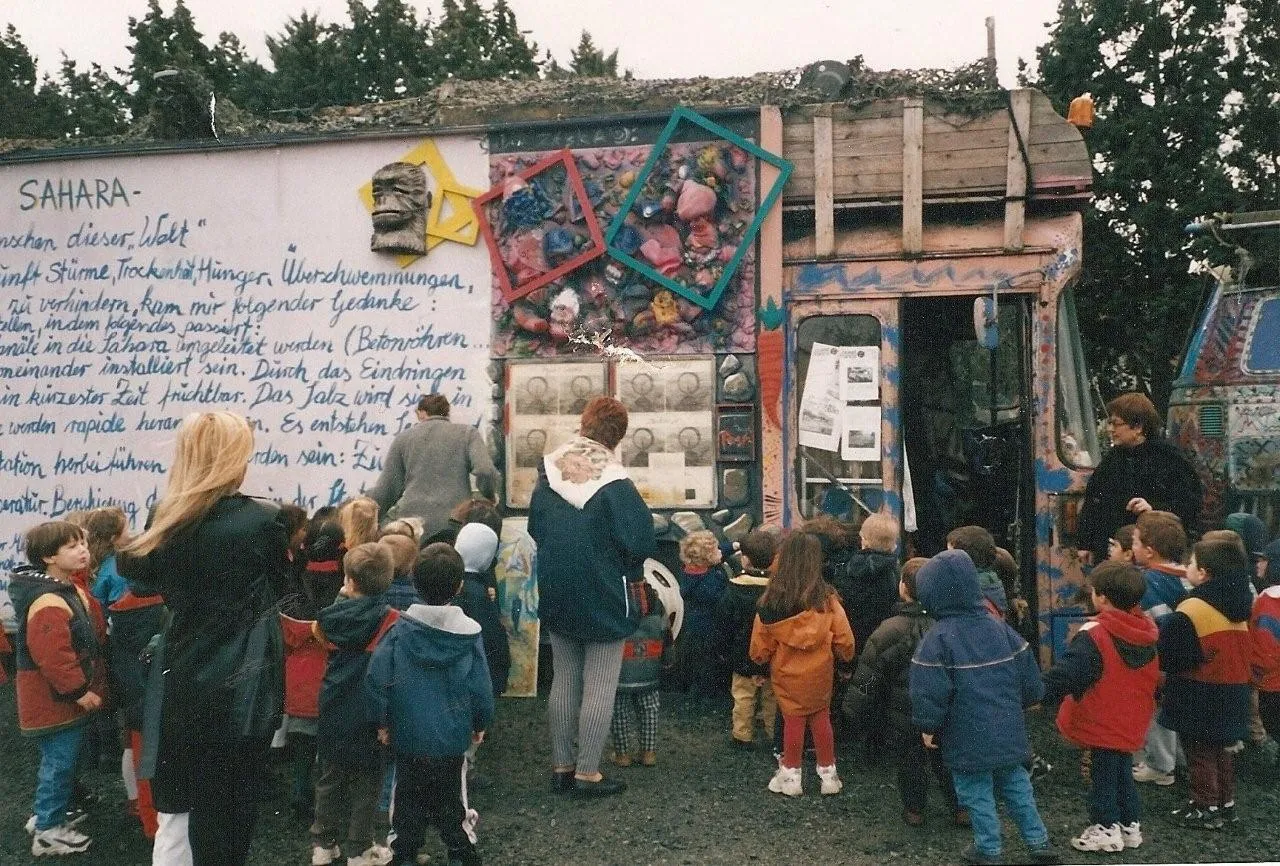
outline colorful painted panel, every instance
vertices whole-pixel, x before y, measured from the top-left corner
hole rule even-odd
[[[511,667],[505,697],[532,697],[537,695],[539,641],[540,637],[539,602],[536,573],[536,546],[526,530],[527,522],[524,518],[507,518],[503,524],[495,572],[498,586],[498,603],[503,624],[508,634],[511,657]]]
[[[604,257],[589,262],[518,299],[508,299],[495,280],[493,354],[498,357],[550,357],[582,351],[570,338],[583,333],[642,354],[700,354],[755,351],[755,249],[747,243],[735,272],[710,310],[616,261]],[[655,175],[652,196],[638,198],[636,215],[614,235],[614,245],[643,258],[662,270],[713,288],[736,253],[757,209],[756,160],[726,140],[670,143],[664,163],[675,173]],[[574,160],[595,216],[603,225],[614,220],[654,149],[644,144],[574,150]],[[496,185],[547,158],[546,152],[491,154],[489,175]],[[577,226],[584,217],[575,201],[551,202],[553,218],[543,223],[546,228]],[[702,184],[714,201],[699,190],[700,203],[681,209],[682,183],[688,178],[716,179],[716,185]],[[540,267],[536,252],[531,249],[528,258]],[[688,177],[679,177],[681,165]]]
[[[1229,478],[1233,489],[1243,492],[1269,492],[1275,490],[1280,476],[1280,403],[1232,405],[1229,410]]]
[[[767,212],[779,198],[793,167],[790,162],[767,152],[746,139],[681,105],[674,111],[606,233],[609,255],[706,309],[713,309],[756,235]],[[758,208],[739,186],[757,174],[756,160],[778,168],[779,175],[770,186]],[[722,141],[694,147],[672,143],[683,123]],[[678,245],[665,240],[659,243],[649,230],[655,221],[674,229]],[[636,231],[648,237],[637,249],[634,243]]]
[[[491,189],[471,202],[488,246],[496,278],[506,301],[513,301],[571,272],[604,252],[600,226],[592,210],[584,208],[587,194],[570,150],[563,149],[520,171],[503,176]]]

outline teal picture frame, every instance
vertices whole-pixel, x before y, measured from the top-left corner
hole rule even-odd
[[[765,217],[779,199],[793,169],[792,162],[767,151],[748,139],[684,106],[677,106],[652,148],[649,156],[605,234],[606,253],[612,258],[627,265],[652,281],[709,310],[716,306],[758,233]],[[779,172],[777,179],[761,199],[753,219],[719,278],[709,291],[704,292],[665,276],[645,262],[615,247],[614,239],[623,226],[655,167],[673,138],[678,127],[685,122],[691,123],[716,137],[730,142],[758,160],[775,167]]]

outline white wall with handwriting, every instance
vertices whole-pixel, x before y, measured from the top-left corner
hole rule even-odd
[[[411,151],[422,140],[406,138],[287,145],[267,148],[0,164],[0,479],[0,571],[16,564],[22,532],[41,520],[104,504],[121,504],[139,531],[149,505],[163,491],[178,421],[191,412],[226,408],[245,414],[259,424],[256,454],[243,490],[316,509],[372,485],[392,435],[414,422],[413,409],[420,394],[437,391],[451,397],[454,421],[480,422],[492,411],[488,376],[491,278],[486,245],[441,244],[403,269],[393,255],[370,253],[371,220],[357,193],[376,169]],[[489,168],[480,138],[436,138],[446,163],[461,184],[485,189]]]

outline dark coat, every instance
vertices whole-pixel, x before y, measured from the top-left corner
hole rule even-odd
[[[377,727],[368,719],[364,682],[375,639],[393,623],[397,613],[379,596],[340,599],[320,612],[317,619],[317,634],[328,645],[329,653],[320,692],[316,750],[322,758],[347,766],[375,767],[381,764],[383,751],[377,740]]]
[[[511,662],[509,638],[502,622],[497,602],[489,598],[484,575],[468,572],[464,577],[462,588],[453,601],[470,618],[479,624],[495,698],[506,691]]]
[[[392,583],[384,595],[384,601],[396,610],[403,611],[412,605],[422,603],[422,600],[414,584],[412,575],[394,578]]]
[[[912,657],[923,636],[935,623],[919,602],[899,602],[894,615],[883,621],[870,636],[860,653],[857,668],[844,697],[843,712],[853,721],[868,720],[877,705],[886,708],[888,725],[894,739],[899,739],[913,729],[909,681]]]
[[[110,642],[110,672],[115,702],[122,715],[122,725],[128,730],[141,731],[143,726],[143,707],[149,670],[148,648],[153,638],[163,630],[168,614],[161,597],[157,595],[140,595],[129,589],[109,607],[112,626]]]
[[[849,558],[842,573],[837,575],[834,587],[840,595],[842,604],[848,615],[855,642],[855,651],[859,653],[877,627],[891,614],[898,600],[899,567],[896,554],[870,550],[854,552]]]
[[[220,499],[202,519],[175,534],[163,546],[142,557],[120,557],[120,572],[128,579],[160,592],[172,616],[165,634],[165,655],[156,774],[152,782],[158,808],[167,812],[189,811],[189,791],[199,782],[200,756],[211,750],[234,748],[239,740],[269,738],[280,725],[283,707],[283,640],[276,605],[289,573],[287,526],[277,505],[236,493]]]
[[[936,734],[946,765],[955,772],[974,773],[1029,762],[1031,755],[1023,710],[1041,699],[1044,689],[1034,652],[1015,630],[987,612],[973,562],[964,551],[947,550],[932,558],[917,574],[918,599],[938,622],[924,635],[912,659],[909,683],[913,723],[923,732]]]
[[[631,480],[623,478],[609,482],[596,491],[579,509],[552,488],[544,468],[531,499],[528,531],[538,547],[537,570],[540,621],[550,632],[580,642],[610,642],[623,639],[634,632],[640,612],[632,610],[627,589],[628,582],[641,580],[643,560],[657,552],[652,516]]]
[[[1125,508],[1133,497],[1145,498],[1154,509],[1172,512],[1180,518],[1189,535],[1196,532],[1202,504],[1202,484],[1191,462],[1168,440],[1154,436],[1131,448],[1115,447],[1108,451],[1088,480],[1078,523],[1078,536],[1081,549],[1091,551],[1098,563],[1106,558],[1109,538],[1121,526],[1134,522],[1135,516]]]
[[[732,579],[715,610],[713,619],[711,645],[713,654],[722,668],[742,676],[763,676],[768,674],[770,667],[752,661],[749,652],[752,632],[758,608],[758,601],[768,584],[768,577],[744,574]]]

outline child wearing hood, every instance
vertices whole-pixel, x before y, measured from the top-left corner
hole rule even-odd
[[[910,665],[909,686],[913,722],[921,731],[925,748],[939,748],[951,773],[958,801],[969,813],[975,841],[962,852],[963,863],[992,864],[1001,862],[1002,838],[995,798],[1002,798],[1028,849],[1030,863],[1056,863],[1060,861],[1038,812],[1026,764],[1031,756],[1023,711],[1040,700],[1044,688],[1033,651],[1014,629],[988,612],[973,561],[963,550],[947,550],[932,558],[917,574],[918,600],[938,622],[923,636]]]
[[[472,866],[481,864],[474,833],[478,815],[468,804],[464,767],[468,748],[481,742],[494,714],[493,686],[487,667],[480,625],[450,602],[461,589],[465,573],[462,557],[446,543],[433,543],[424,548],[415,569],[415,583],[424,603],[410,606],[374,652],[366,683],[370,715],[378,727],[380,741],[392,748],[398,769],[392,821],[395,837],[391,845],[395,863],[413,863],[429,822],[435,825],[449,852],[449,862]]]
[[[1272,739],[1280,740],[1280,540],[1273,542],[1265,548],[1256,570],[1262,588],[1253,604],[1249,625],[1251,648],[1251,667],[1252,681],[1256,689],[1259,717],[1265,731]]]
[[[1076,850],[1116,852],[1141,846],[1140,801],[1132,772],[1132,753],[1141,746],[1155,709],[1155,693],[1159,677],[1156,644],[1159,631],[1138,605],[1146,589],[1142,572],[1130,564],[1109,560],[1096,567],[1090,575],[1090,592],[1096,615],[1085,622],[1045,678],[1045,705],[1061,702],[1056,724],[1066,741],[1091,750],[1089,812],[1092,824],[1070,842]]]
[[[315,793],[312,866],[326,866],[342,856],[338,843],[338,831],[343,828],[350,847],[363,853],[346,857],[348,866],[383,866],[390,861],[389,851],[375,839],[375,814],[383,778],[383,751],[376,726],[368,721],[363,686],[373,650],[394,623],[399,613],[387,605],[383,596],[391,582],[393,567],[390,550],[377,542],[367,542],[349,549],[343,559],[344,581],[337,601],[319,612],[314,632],[330,651],[320,692],[317,732],[318,774]]]
[[[760,599],[769,582],[768,571],[776,556],[777,542],[772,533],[754,529],[743,538],[740,545],[743,561],[743,573],[731,580],[716,609],[713,624],[713,646],[720,663],[732,671],[731,691],[734,703],[732,713],[732,745],[739,749],[752,749],[754,741],[754,725],[758,693],[761,718],[768,741],[774,739],[777,704],[769,678],[768,666],[755,663],[749,653],[752,631]]]
[[[462,588],[454,601],[468,617],[479,623],[495,697],[500,696],[506,689],[511,662],[509,639],[500,617],[500,611],[489,581],[500,540],[492,528],[481,523],[467,523],[459,529],[453,546],[463,560],[465,572]]]
[[[822,544],[817,536],[804,531],[793,532],[781,545],[772,577],[760,599],[752,632],[749,654],[754,663],[770,666],[770,678],[783,720],[783,747],[778,769],[768,785],[770,791],[796,797],[802,793],[801,762],[806,730],[812,734],[822,794],[838,794],[843,787],[835,765],[834,736],[829,715],[836,657],[846,663],[854,657],[854,639],[838,596],[822,578]]]
[[[1161,667],[1167,677],[1160,712],[1160,724],[1180,734],[1190,769],[1191,801],[1172,814],[1182,826],[1217,830],[1236,820],[1233,754],[1227,749],[1245,737],[1249,721],[1250,683],[1250,646],[1248,626],[1252,602],[1249,586],[1248,560],[1239,539],[1204,539],[1195,545],[1185,574],[1193,589],[1172,614],[1160,621],[1159,655]]]

